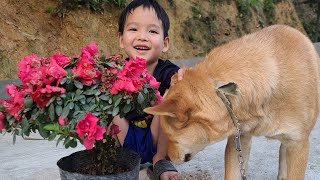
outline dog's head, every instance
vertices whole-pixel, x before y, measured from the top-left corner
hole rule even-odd
[[[200,73],[192,69],[186,69],[182,80],[177,82],[166,94],[162,103],[156,106],[147,108],[143,111],[147,113],[155,115],[160,115],[160,124],[162,129],[169,139],[168,146],[168,157],[174,162],[179,164],[190,160],[198,152],[208,145],[226,138],[232,123],[226,108],[220,97],[217,95],[217,91],[221,91],[227,95],[236,95],[237,87],[235,83],[228,83],[215,82],[208,77],[205,73]],[[173,80],[177,77],[173,76]]]

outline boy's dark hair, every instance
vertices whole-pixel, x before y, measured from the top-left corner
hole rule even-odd
[[[157,1],[153,0],[134,0],[129,4],[128,4],[121,14],[118,23],[118,32],[123,34],[125,22],[128,15],[135,9],[140,6],[143,6],[143,8],[152,8],[154,9],[156,13],[158,18],[162,23],[164,33],[164,37],[166,37],[168,36],[168,32],[170,27],[170,23],[169,18],[167,14],[163,8],[159,5]]]

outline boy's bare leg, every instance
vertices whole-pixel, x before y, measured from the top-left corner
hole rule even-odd
[[[154,139],[154,143],[157,143],[157,152],[153,158],[153,165],[160,160],[165,159],[167,154],[167,150],[168,140],[167,136],[163,133],[160,127],[160,120],[159,116],[155,116],[151,124],[151,131]],[[179,178],[179,173],[174,171],[168,171],[161,174],[160,177],[161,180],[178,180]]]

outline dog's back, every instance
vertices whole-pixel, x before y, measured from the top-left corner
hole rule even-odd
[[[203,69],[208,69],[207,72],[214,81],[230,81],[234,82],[239,86],[240,96],[233,98],[233,104],[236,114],[244,120],[248,120],[262,118],[261,121],[252,122],[251,126],[255,126],[252,133],[258,135],[272,136],[280,134],[285,134],[295,128],[301,129],[291,133],[300,134],[305,132],[307,135],[314,125],[319,112],[319,89],[320,85],[319,76],[319,65],[318,61],[319,57],[311,41],[297,30],[287,26],[279,25],[275,25],[264,29],[256,33],[251,34],[214,49],[209,53],[205,60],[194,67],[194,71],[203,72]],[[253,127],[247,127],[249,130]]]

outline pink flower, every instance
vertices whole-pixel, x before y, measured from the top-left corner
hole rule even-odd
[[[100,71],[96,70],[94,66],[94,64],[92,64],[88,58],[80,58],[77,63],[77,65],[76,67],[72,69],[72,72],[77,75],[76,79],[80,80],[82,83],[83,84],[89,86],[96,83],[96,80],[94,79],[99,79],[100,75],[101,75]]]
[[[49,58],[52,60],[56,61],[56,62],[59,66],[63,68],[67,66],[70,62],[69,57],[65,55],[61,54],[58,52],[56,53],[52,56]]]
[[[94,43],[96,42],[92,42],[84,48],[83,48],[81,52],[83,55],[83,53],[87,54],[87,53],[92,56],[93,56],[97,55],[98,49],[96,44]]]
[[[118,134],[120,131],[119,126],[114,124],[113,123],[110,127],[110,130],[109,135],[112,136]]]
[[[58,86],[58,84],[67,73],[67,71],[57,63],[54,59],[50,59],[50,63],[46,68],[46,76],[42,79],[44,79],[44,83],[48,85],[51,85],[52,82],[56,81]]]
[[[84,143],[83,143],[86,149],[90,149],[93,147],[95,140],[99,140],[103,139],[103,135],[106,131],[106,128],[103,126],[98,126],[97,123],[100,120],[90,112],[88,112],[85,117],[78,122],[75,129],[79,137],[79,138],[84,139]]]
[[[160,93],[157,89],[156,94],[157,101],[156,99],[156,101],[152,101],[151,104],[153,106],[158,104],[162,102],[163,98],[160,94]]]
[[[134,92],[141,90],[145,82],[145,80],[143,77],[143,73],[146,73],[146,61],[143,59],[137,57],[136,59],[130,59],[129,61],[125,62],[125,65],[122,70],[118,73],[117,78],[118,78],[113,85],[110,90],[111,95],[112,94],[118,94],[119,91],[124,91],[128,93],[128,94],[132,94]]]
[[[95,43],[93,42],[91,42],[91,43],[81,50],[81,53],[80,58],[84,58],[89,60],[91,63],[95,64],[95,61],[93,57],[96,56],[97,56],[98,49]]]
[[[18,76],[23,83],[24,81],[24,80],[28,75],[30,71],[32,68],[36,68],[41,66],[41,58],[36,55],[37,54],[32,54],[32,55],[24,57],[24,59],[19,62],[18,65],[19,70],[18,75]]]
[[[110,93],[114,95],[114,94],[118,94],[119,91],[124,91],[130,94],[134,93],[132,92],[137,92],[138,90],[142,88],[143,84],[131,79],[127,78],[123,78],[116,81],[114,83],[110,89]]]
[[[158,89],[160,85],[160,82],[156,82],[158,81],[152,76],[148,74],[146,75],[146,79],[149,83],[151,88],[156,89]]]
[[[64,125],[66,125],[67,120],[62,118],[60,115],[58,119],[59,124],[63,126]]]
[[[15,85],[11,84],[10,84],[6,86],[7,93],[10,98],[7,100],[1,100],[0,103],[1,104],[5,107],[6,111],[16,119],[19,121],[21,121],[21,116],[20,112],[23,108],[24,106],[24,102],[25,92]]]
[[[3,112],[0,112],[0,133],[1,131],[1,130],[6,128],[4,122],[6,116],[5,115]]]
[[[127,60],[125,63],[125,65],[122,70],[119,74],[118,76],[121,77],[125,77],[133,79],[136,78],[140,78],[141,75],[145,72],[146,68],[146,61],[143,59],[138,57],[135,59],[130,58],[128,62]]]
[[[38,68],[30,69],[29,73],[28,74],[24,79],[22,82],[23,82],[23,84],[29,88],[30,88],[31,93],[32,92],[34,88],[34,86],[42,86],[44,84],[43,79],[46,73],[45,72],[45,68],[40,67]]]
[[[32,93],[31,94],[32,99],[33,99],[40,108],[44,108],[52,97],[57,95],[64,94],[66,90],[63,88],[47,85],[43,88],[39,88]]]

